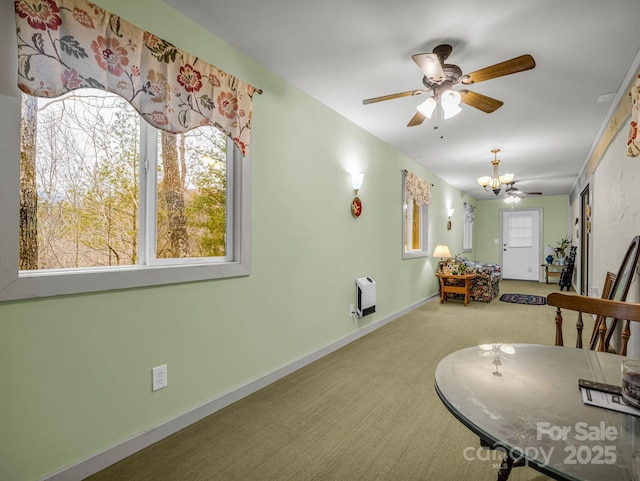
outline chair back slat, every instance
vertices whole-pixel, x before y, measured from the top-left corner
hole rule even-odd
[[[562,332],[562,316],[561,309],[579,312],[578,323],[578,334],[577,347],[581,347],[581,313],[596,315],[598,319],[603,318],[597,328],[598,335],[597,350],[604,351],[608,350],[605,340],[609,335],[606,324],[606,317],[615,320],[627,320],[623,333],[620,354],[625,355],[630,334],[629,321],[640,322],[640,304],[585,296],[555,292],[547,295],[547,304],[556,307],[556,345],[563,345]]]
[[[594,324],[590,341],[590,349],[592,350],[596,349],[598,340],[600,338],[600,342],[604,342],[604,336],[599,337],[599,332],[601,325],[604,325],[604,330],[606,334],[606,317],[598,316]],[[605,299],[609,299],[611,292],[613,286],[617,277],[615,273],[611,272],[607,272],[605,277],[605,281],[603,286],[601,298]]]

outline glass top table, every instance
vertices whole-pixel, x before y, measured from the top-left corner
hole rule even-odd
[[[577,480],[640,480],[640,417],[584,404],[578,382],[580,378],[621,386],[621,361],[624,357],[612,354],[574,348],[527,344],[489,344],[465,349],[449,354],[438,364],[435,374],[435,388],[440,398],[449,411],[470,430],[479,436],[483,445],[502,450],[532,467],[556,479]]]

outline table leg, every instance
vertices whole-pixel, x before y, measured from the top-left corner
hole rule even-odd
[[[545,266],[545,283],[548,284],[548,266]]]
[[[512,468],[519,467],[524,465],[524,460],[525,459],[521,458],[516,461],[508,454],[510,453],[505,453],[505,456],[501,464],[499,469],[497,481],[507,481],[510,475]]]
[[[465,288],[465,295],[464,306],[465,306],[469,303],[470,287],[470,279],[466,279],[464,280]]]

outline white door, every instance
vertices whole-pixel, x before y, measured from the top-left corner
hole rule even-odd
[[[502,214],[502,272],[503,278],[521,280],[539,280],[540,257],[540,249],[539,228],[540,214],[539,210],[505,210]]]

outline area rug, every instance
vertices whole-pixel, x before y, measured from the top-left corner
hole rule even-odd
[[[546,298],[542,296],[535,295],[519,294],[504,294],[500,297],[500,301],[512,303],[522,304],[537,305],[546,305]]]

